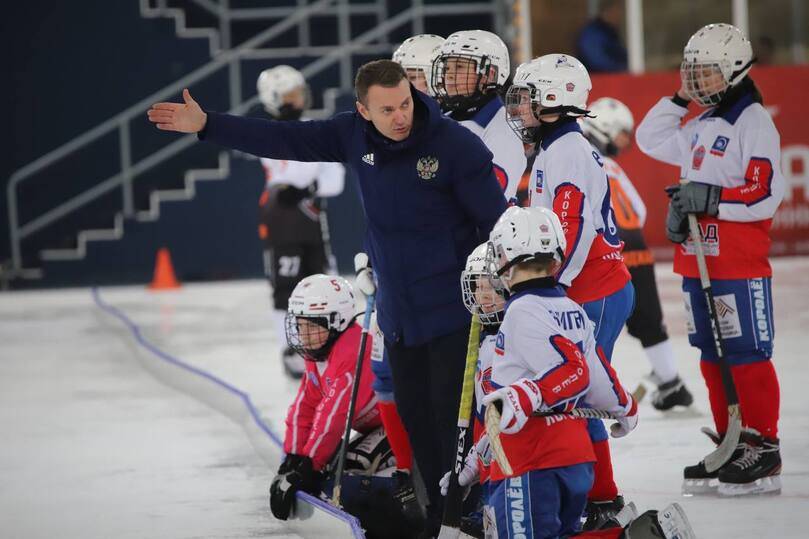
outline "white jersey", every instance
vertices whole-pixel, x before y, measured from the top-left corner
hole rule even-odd
[[[719,204],[719,220],[749,222],[772,218],[784,195],[785,181],[780,169],[780,137],[770,115],[762,105],[743,98],[722,116],[715,116],[712,109],[680,126],[689,109],[676,104],[669,98],[662,98],[645,116],[636,131],[637,144],[644,153],[658,160],[680,167],[680,178],[720,186],[726,189]],[[669,183],[676,183],[676,177]]]
[[[484,396],[492,391],[491,382],[491,376],[493,363],[496,356],[495,349],[496,339],[496,335],[486,334],[481,341],[479,348],[476,372],[475,394],[476,414],[479,419],[483,422],[484,414],[484,408],[482,404],[482,400]]]
[[[333,162],[306,162],[261,158],[260,161],[265,171],[267,188],[276,185],[288,185],[300,189],[308,189],[313,183],[317,182],[317,189],[313,196],[320,197],[331,197],[339,195],[344,189],[345,169],[341,163]]]
[[[649,111],[638,127],[636,137],[639,148],[648,155],[664,162],[680,167],[680,177],[686,180],[722,186],[717,218],[704,215],[698,217],[703,237],[708,271],[712,279],[743,279],[769,276],[772,272],[768,259],[770,240],[769,232],[773,216],[784,196],[786,185],[780,166],[780,137],[770,116],[761,104],[757,103],[749,92],[724,110],[713,108],[681,125],[688,108],[676,104],[669,98],[663,98]],[[674,271],[686,277],[697,278],[699,273],[693,244],[690,240],[675,248]]]
[[[557,276],[559,282],[569,287],[568,296],[580,303],[596,300],[620,290],[630,279],[620,254],[622,247],[611,206],[609,185],[602,158],[582,134],[578,123],[571,121],[559,127],[542,141],[529,178],[529,206],[551,208],[560,219],[567,240],[566,259]]]
[[[620,189],[620,193],[611,192],[614,212],[620,211],[615,208],[615,201],[619,196],[622,202],[626,196],[625,203],[629,204],[631,210],[637,218],[638,224],[641,228],[645,225],[647,210],[645,204],[631,181],[621,166],[615,161],[608,157],[602,157],[605,169],[610,182],[616,182]],[[617,191],[613,188],[613,183],[610,183],[611,191]],[[620,222],[616,223],[620,226]]]
[[[261,163],[266,173],[267,187],[278,185],[290,185],[299,189],[308,189],[313,183],[317,182],[317,189],[314,196],[321,197],[330,197],[338,195],[343,191],[345,170],[342,164],[327,162],[302,162],[261,158]]]
[[[544,379],[551,380],[550,386],[564,386],[565,380],[556,380],[559,367],[574,360],[572,356],[577,352],[583,353],[589,372],[589,385],[580,393],[562,396],[564,400],[554,400],[554,394],[542,395],[544,409],[558,408],[568,401],[574,402],[580,399],[589,407],[608,411],[622,417],[629,411],[632,403],[623,391],[606,359],[602,359],[597,352],[593,324],[582,307],[567,297],[561,287],[541,288],[516,293],[509,301],[496,343],[496,358],[492,369],[491,380],[495,387],[507,386],[523,378],[536,380],[542,388]]]
[[[459,122],[478,136],[493,154],[493,164],[497,178],[504,190],[504,194],[507,201],[515,200],[519,184],[526,167],[527,162],[522,141],[508,125],[502,100],[497,96],[489,102],[470,119]]]

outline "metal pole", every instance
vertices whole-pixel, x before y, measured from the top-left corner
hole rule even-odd
[[[424,33],[424,21],[423,0],[413,0],[412,6],[414,9],[414,14],[412,26],[413,30],[413,35],[415,35]]]
[[[125,217],[132,217],[134,213],[133,195],[132,186],[133,175],[131,169],[131,147],[129,123],[125,120],[120,123],[119,132],[120,162],[122,181],[123,203],[123,212]]]
[[[519,62],[527,62],[532,59],[532,17],[530,0],[519,0],[517,4],[518,8],[519,18],[517,22],[517,29],[519,33]]]
[[[339,10],[338,19],[338,35],[339,45],[343,46],[351,41],[348,0],[340,0],[338,6]],[[340,84],[342,89],[348,89],[352,87],[352,75],[351,54],[344,54],[340,60]]]
[[[381,24],[388,19],[388,13],[386,0],[377,0],[377,25]],[[385,34],[383,41],[385,43],[390,43],[389,35]]]
[[[588,19],[592,19],[596,17],[599,13],[599,0],[588,0],[587,6],[588,12]]]
[[[228,62],[228,77],[229,99],[230,108],[232,109],[239,105],[242,101],[241,74],[241,58],[237,55],[232,55]],[[232,42],[229,0],[221,0],[220,34],[221,38],[221,46],[223,51],[230,51],[232,48]]]
[[[17,205],[16,184],[10,181],[7,187],[7,199],[9,222],[9,236],[12,258],[12,277],[22,269],[22,265],[20,249],[20,245],[19,224],[17,210]]]
[[[232,44],[231,31],[231,25],[229,4],[229,0],[221,0],[220,4],[219,25],[220,39],[222,50],[226,51],[230,49]]]
[[[645,52],[644,43],[643,20],[642,0],[626,0],[626,19],[628,50],[629,69],[632,74],[642,74],[645,70]]]
[[[301,19],[298,25],[298,35],[299,45],[302,47],[308,47],[310,44],[310,35],[308,23],[308,20],[304,19]],[[298,7],[302,8],[306,6],[306,0],[297,0]]]
[[[806,63],[805,29],[806,31],[805,22],[806,12],[805,0],[792,0],[791,4],[792,8],[792,43],[791,47],[792,51],[792,62],[798,64]]]
[[[732,0],[732,15],[733,25],[737,27],[744,35],[749,37],[749,25],[748,4],[748,0]]]

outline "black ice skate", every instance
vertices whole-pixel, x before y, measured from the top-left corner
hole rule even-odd
[[[287,346],[282,353],[282,360],[285,373],[292,378],[297,380],[301,378],[305,371],[305,363],[303,358],[299,354]]]
[[[396,481],[396,487],[393,493],[393,497],[399,511],[412,530],[417,531],[421,529],[424,525],[425,516],[421,505],[418,500],[411,475],[400,470],[393,473],[393,477]]]
[[[484,539],[483,518],[482,512],[475,512],[461,517],[460,530],[460,537],[465,537],[479,539]]]
[[[684,467],[684,479],[682,487],[682,492],[684,496],[699,495],[712,495],[717,493],[719,485],[719,469],[709,473],[705,467],[704,460],[695,465]],[[726,466],[731,462],[743,455],[746,440],[750,433],[744,430],[741,435],[740,441]],[[717,446],[721,444],[722,438],[716,432],[704,426],[701,431],[709,437]]]
[[[657,389],[652,393],[652,404],[655,409],[663,411],[668,410],[676,406],[681,406],[686,407],[691,405],[693,401],[693,397],[684,384],[680,377],[678,376],[666,383],[659,384]]]
[[[638,518],[639,514],[633,501],[624,506],[621,510],[603,524],[596,530],[604,530],[618,528],[627,528],[631,522]]]
[[[637,518],[626,528],[622,537],[626,539],[695,539],[696,536],[681,506],[676,502],[659,511],[651,510],[644,513]]]
[[[765,438],[757,433],[749,434],[743,445],[744,449],[742,454],[720,469],[718,476],[719,485],[718,491],[721,496],[734,496],[768,494],[778,495],[781,491],[780,473],[781,469],[780,444],[778,438]]]
[[[612,519],[623,509],[625,504],[622,496],[618,495],[615,499],[607,501],[588,501],[585,511],[585,515],[586,519],[582,527],[582,531],[590,531],[602,529]]]

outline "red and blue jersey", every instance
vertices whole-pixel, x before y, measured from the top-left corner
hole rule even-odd
[[[559,217],[567,240],[566,259],[558,274],[559,282],[568,287],[568,297],[581,304],[603,298],[623,288],[631,278],[622,258],[623,244],[619,238],[611,204],[610,188],[602,157],[583,136],[577,123],[573,119],[564,121],[549,134],[544,136],[530,176],[529,205],[550,208]]]
[[[633,404],[607,361],[598,354],[591,322],[580,305],[568,298],[561,286],[538,285],[538,279],[515,285],[496,342],[491,374],[491,387],[498,388],[510,385],[522,379],[532,380],[541,393],[543,411],[566,411],[576,406],[587,406],[612,412],[617,415],[625,415],[631,411]],[[512,435],[501,434],[501,441],[516,476],[531,470],[567,466],[595,460],[586,421],[563,415],[553,415],[545,417],[532,417],[520,431]],[[498,480],[505,476],[494,462],[491,469],[491,479]]]
[[[494,171],[507,201],[516,200],[517,190],[523,173],[526,167],[526,159],[522,141],[508,125],[502,99],[495,95],[470,118],[458,121],[464,126],[480,137],[483,142],[493,155],[492,162]],[[454,117],[451,112],[449,116]]]

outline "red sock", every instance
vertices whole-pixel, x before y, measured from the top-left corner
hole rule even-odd
[[[398,413],[394,402],[378,402],[378,407],[387,438],[393,453],[396,459],[398,469],[409,470],[412,468],[412,450],[406,430]]]
[[[772,361],[768,360],[733,366],[731,370],[739,399],[743,422],[744,426],[755,429],[764,436],[770,438],[776,438],[780,403],[780,387]]]
[[[618,490],[613,477],[613,471],[608,440],[604,440],[599,442],[593,442],[593,447],[596,458],[594,466],[594,480],[593,485],[588,495],[588,500],[597,501],[607,501],[615,499],[618,494]]]
[[[728,413],[726,396],[722,382],[720,367],[718,363],[704,360],[700,360],[701,371],[707,387],[710,404],[717,432],[722,436],[727,431],[728,419]]]
[[[624,531],[624,528],[617,527],[605,530],[597,530],[591,531],[581,532],[570,537],[577,538],[585,538],[612,539],[620,539]]]

